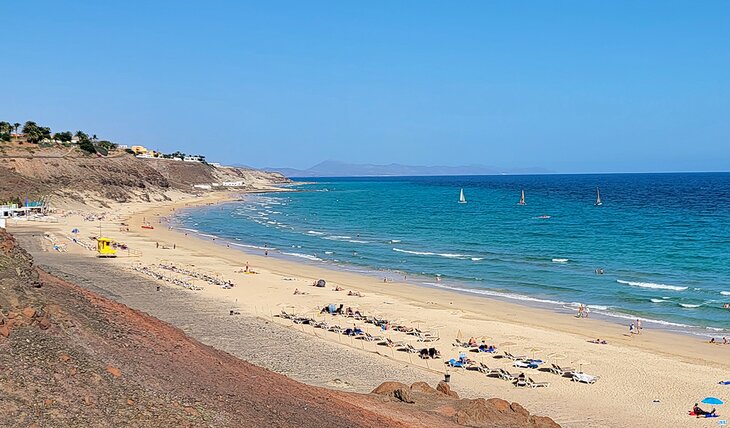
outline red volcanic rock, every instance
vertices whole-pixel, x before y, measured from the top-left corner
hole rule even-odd
[[[113,376],[117,378],[121,377],[122,374],[120,369],[117,368],[112,366],[108,366],[105,370]]]
[[[427,394],[438,394],[439,392],[425,382],[416,382],[412,384],[410,388],[412,392],[422,393]]]
[[[400,401],[407,403],[414,403],[410,388],[406,385],[402,383],[398,382],[384,382],[372,391],[373,394],[382,395],[388,396]]]
[[[41,330],[45,330],[49,328],[51,325],[50,318],[49,320],[48,314],[44,314],[38,321],[38,325]]]
[[[30,307],[27,307],[22,310],[22,314],[26,317],[30,319],[31,319],[36,315],[36,311],[34,308]]]
[[[459,399],[459,396],[457,392],[451,390],[450,386],[446,382],[442,381],[441,380],[437,386],[436,390],[450,397],[457,399]]]
[[[473,400],[461,400],[464,402],[460,409],[456,415],[456,421],[459,425],[463,425],[472,427],[497,428],[559,428],[559,425],[549,418],[531,416],[528,411],[515,402],[511,404],[501,399],[492,399],[486,400],[481,398]]]

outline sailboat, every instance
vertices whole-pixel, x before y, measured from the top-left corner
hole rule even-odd
[[[459,203],[463,204],[467,203],[466,199],[465,198],[463,188],[462,188],[460,192]]]
[[[519,200],[519,205],[526,205],[525,199],[525,195],[524,190],[522,190],[521,195],[520,202]]]
[[[597,189],[597,198],[595,204],[595,206],[602,206],[602,202],[600,196],[600,192],[598,188]]]

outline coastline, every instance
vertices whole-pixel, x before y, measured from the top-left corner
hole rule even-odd
[[[438,283],[432,278],[412,272],[407,272],[408,280],[394,280],[393,278],[403,277],[404,272],[387,268],[381,269],[360,265],[351,265],[347,263],[328,260],[305,254],[293,254],[282,248],[270,248],[269,257],[297,264],[301,264],[330,271],[350,273],[367,277],[378,282],[386,276],[389,283],[401,285],[407,284],[435,290],[443,290],[452,293],[518,305],[530,310],[542,310],[563,316],[575,316],[578,310],[579,303],[573,300],[559,301],[534,298],[524,294],[480,288],[466,281],[454,279]],[[730,330],[707,326],[683,324],[678,322],[659,319],[612,310],[605,306],[588,303],[586,306],[591,309],[590,318],[605,321],[626,331],[629,324],[640,320],[644,329],[659,330],[664,332],[708,340],[712,337],[730,336]],[[229,245],[253,257],[267,248],[234,239],[208,234],[177,221],[174,216],[166,224],[181,233],[190,233],[199,239],[222,246]],[[233,203],[240,199],[221,201],[220,204]],[[191,211],[201,207],[192,206],[184,208]]]
[[[577,319],[571,315],[496,299],[400,282],[383,283],[369,276],[271,257],[224,245],[173,229],[163,228],[159,220],[186,206],[225,202],[236,198],[227,194],[193,200],[184,199],[155,207],[141,205],[126,206],[118,212],[118,218],[127,220],[130,232],[109,231],[106,235],[131,245],[144,253],[141,259],[115,259],[112,263],[128,267],[132,261],[153,264],[163,261],[198,266],[232,280],[237,286],[230,290],[208,287],[200,293],[201,297],[226,298],[241,311],[250,315],[268,317],[286,305],[294,305],[296,311],[306,312],[329,303],[342,303],[358,307],[365,312],[438,331],[442,339],[436,343],[446,360],[459,353],[450,345],[460,332],[464,337],[487,335],[501,348],[511,348],[512,352],[526,353],[531,348],[543,359],[554,353],[568,354],[562,363],[568,365],[580,359],[590,363],[584,371],[603,377],[595,385],[579,385],[546,373],[529,371],[539,381],[550,381],[552,386],[537,393],[514,388],[506,382],[480,377],[473,373],[453,372],[452,382],[472,396],[485,396],[483,391],[528,405],[534,410],[552,417],[554,413],[573,414],[583,423],[598,415],[603,423],[611,420],[613,426],[655,426],[660,420],[670,425],[691,424],[684,409],[703,395],[723,394],[716,384],[722,378],[730,346],[712,346],[698,339],[676,333],[649,329],[638,335],[627,335],[624,327],[608,321],[593,319]],[[389,358],[429,370],[421,361],[411,362],[406,354],[394,353]],[[363,293],[363,298],[349,296],[330,290],[334,284]],[[91,232],[94,225],[70,217],[68,225],[80,226]],[[328,279],[328,286],[322,290],[307,286],[320,277]],[[260,275],[244,275],[236,273],[248,262]],[[312,335],[308,332],[314,340],[338,341],[342,338],[329,334]],[[373,344],[363,345],[362,352],[384,352],[390,350]],[[609,345],[595,345],[586,342],[597,337],[608,340]],[[141,229],[142,222],[154,220],[155,230]],[[444,372],[442,359],[431,362],[438,372]],[[310,294],[300,296],[291,294],[295,287]],[[43,229],[60,230],[60,225],[43,225]],[[607,426],[597,421],[580,426]],[[595,400],[602,400],[606,404],[595,409]],[[495,365],[507,367],[504,361],[493,360]],[[566,426],[571,426],[571,422],[557,417]],[[499,346],[506,341],[516,344]],[[156,248],[156,243],[162,243],[162,249]]]

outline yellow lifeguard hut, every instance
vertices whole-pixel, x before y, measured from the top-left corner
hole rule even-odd
[[[117,257],[117,250],[111,246],[112,241],[111,239],[102,237],[98,237],[97,240],[97,249],[98,257]]]

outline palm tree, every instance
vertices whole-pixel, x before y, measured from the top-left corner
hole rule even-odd
[[[16,123],[12,124],[15,130],[16,135],[18,133],[18,129],[21,125],[21,124],[16,122]]]

